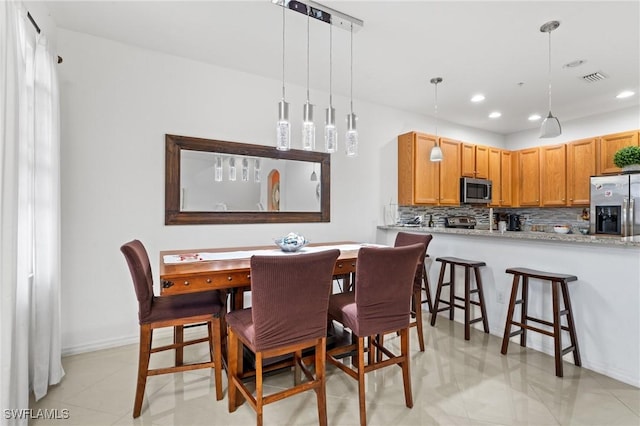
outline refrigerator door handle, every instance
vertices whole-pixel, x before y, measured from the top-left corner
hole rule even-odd
[[[629,205],[629,201],[628,197],[623,199],[622,218],[622,236],[627,238],[628,234],[628,217]]]

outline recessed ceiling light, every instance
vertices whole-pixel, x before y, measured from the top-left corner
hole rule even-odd
[[[541,117],[539,114],[533,114],[528,117],[529,122],[530,121],[536,121],[542,118]]]
[[[497,118],[501,117],[502,114],[500,112],[496,111],[489,113],[489,118]]]
[[[476,94],[471,98],[471,102],[477,103],[483,101],[485,98],[485,96],[481,94]]]
[[[579,60],[575,60],[564,65],[563,64],[563,68],[574,68],[586,63],[586,60],[581,60],[581,59]]]
[[[622,91],[615,97],[619,99],[630,97],[634,95],[635,93],[632,91]]]

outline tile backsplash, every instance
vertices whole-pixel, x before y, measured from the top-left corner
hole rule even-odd
[[[570,225],[575,233],[580,228],[588,228],[590,222],[581,218],[588,216],[588,208],[581,208],[568,207],[566,208],[493,208],[493,213],[511,213],[520,215],[523,231],[530,231],[533,225],[537,229],[543,229],[548,232],[552,232],[553,225],[564,224]],[[424,224],[428,222],[431,215],[435,226],[444,226],[444,218],[450,216],[468,216],[475,217],[479,229],[488,229],[490,221],[489,215],[490,209],[486,207],[477,207],[469,205],[463,205],[459,207],[421,206],[398,206],[398,212],[399,222],[405,223],[420,215]]]

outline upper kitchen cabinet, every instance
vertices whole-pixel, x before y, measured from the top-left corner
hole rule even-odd
[[[461,176],[467,177],[487,179],[489,174],[489,147],[464,143],[463,143],[461,145]]]
[[[540,206],[540,149],[536,147],[518,151],[518,162],[519,186],[518,188],[519,206]]]
[[[541,200],[540,205],[546,207],[553,207],[566,206],[566,184],[567,180],[566,175],[566,144],[546,146],[540,147],[540,186]]]
[[[431,149],[437,144],[434,136],[415,132],[411,132],[398,136],[398,205],[417,205],[422,204],[433,205],[439,203],[439,183],[440,163],[429,161]]]
[[[498,148],[487,148],[488,158],[488,179],[492,181],[492,201],[489,205],[493,207],[508,206],[512,206],[512,156],[511,152],[502,150]]]
[[[613,164],[613,157],[616,152],[623,147],[632,145],[637,146],[639,145],[638,131],[632,131],[630,132],[626,132],[602,136],[599,140],[599,158],[597,174],[619,174],[622,170]]]
[[[596,175],[596,169],[597,157],[596,152],[597,138],[592,138],[572,142],[567,144],[567,203],[568,206],[590,206],[590,177]]]
[[[443,155],[443,159],[440,163],[439,186],[439,205],[460,205],[460,188],[461,166],[461,143],[457,141],[444,138],[440,138],[440,145]]]

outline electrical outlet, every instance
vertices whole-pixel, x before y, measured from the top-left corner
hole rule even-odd
[[[498,291],[497,294],[497,302],[501,304],[503,304],[505,303],[504,298],[504,292],[500,291]]]

